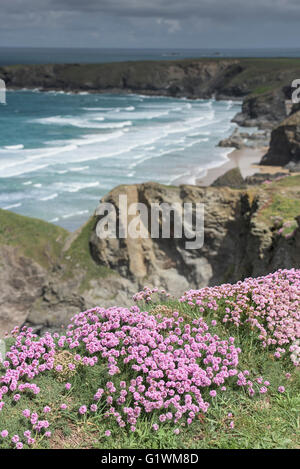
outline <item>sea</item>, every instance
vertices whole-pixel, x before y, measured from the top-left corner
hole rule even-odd
[[[222,165],[231,149],[218,147],[218,142],[229,135],[236,126],[230,121],[241,108],[241,102],[206,100],[193,100],[136,95],[99,94],[55,92],[42,92],[37,89],[7,92],[7,105],[0,105],[0,208],[13,211],[20,214],[39,218],[73,231],[83,224],[94,211],[101,197],[120,184],[131,184],[152,181],[172,185],[183,183],[194,184],[198,178],[203,177],[209,168]],[[123,50],[97,51],[21,49],[0,49],[0,64],[67,62],[107,62],[133,60],[165,60],[174,57],[204,57],[207,51],[148,50],[144,51]],[[234,56],[233,50],[214,52],[226,56]]]

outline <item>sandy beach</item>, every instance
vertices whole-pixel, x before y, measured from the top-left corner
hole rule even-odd
[[[228,160],[223,165],[213,168],[207,170],[207,173],[204,177],[197,179],[197,185],[206,186],[210,185],[218,178],[223,175],[228,171],[237,167],[240,169],[243,178],[259,173],[266,173],[273,174],[279,172],[284,172],[288,173],[289,171],[279,166],[260,166],[259,163],[262,157],[268,150],[267,148],[261,148],[253,149],[247,148],[239,150],[233,150],[228,156]]]

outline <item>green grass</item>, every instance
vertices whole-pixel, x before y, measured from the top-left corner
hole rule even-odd
[[[258,215],[261,220],[268,225],[272,225],[274,218],[279,217],[283,223],[290,222],[296,227],[295,217],[300,215],[300,176],[290,176],[274,182],[270,184],[264,184],[263,188],[267,197],[267,202],[259,209]]]
[[[19,254],[31,259],[50,272],[57,266],[62,267],[56,275],[61,275],[63,280],[76,277],[80,273],[83,279],[79,288],[80,293],[87,289],[91,280],[105,277],[113,272],[108,268],[97,264],[93,259],[90,252],[89,240],[96,221],[96,217],[91,217],[85,225],[79,230],[78,234],[69,235],[71,233],[60,227],[43,221],[43,220],[22,216],[9,211],[0,209],[0,246],[10,246],[15,248]],[[64,249],[68,243],[68,250]],[[73,241],[69,241],[71,235]]]
[[[78,408],[84,404],[92,403],[95,390],[99,387],[104,387],[106,374],[100,361],[95,367],[84,367],[78,366],[74,374],[64,379],[72,383],[72,388],[69,392],[64,389],[64,382],[60,382],[57,373],[53,371],[37,377],[34,381],[41,389],[41,393],[33,399],[30,395],[23,396],[18,403],[5,405],[1,413],[0,431],[5,428],[11,433],[21,435],[27,428],[26,419],[19,416],[26,407],[41,414],[44,406],[49,405],[53,410],[47,417],[51,424],[52,436],[49,440],[45,437],[36,435],[36,448],[145,448],[149,449],[218,448],[226,449],[241,448],[300,448],[299,422],[300,402],[300,388],[299,371],[288,362],[275,360],[271,351],[262,349],[252,332],[246,328],[238,329],[223,325],[220,321],[215,331],[222,339],[231,335],[236,338],[236,344],[241,346],[240,365],[241,369],[249,369],[254,376],[261,376],[271,382],[270,391],[266,394],[249,397],[244,390],[231,383],[225,393],[218,392],[217,397],[211,398],[208,394],[208,390],[203,390],[203,397],[212,404],[206,416],[202,415],[188,427],[180,425],[181,433],[177,436],[173,433],[174,427],[169,424],[161,425],[157,433],[150,428],[156,419],[151,415],[146,414],[138,424],[136,433],[132,433],[120,428],[114,423],[109,423],[104,416],[105,405],[94,415],[79,417]],[[179,310],[187,322],[197,315],[195,308],[174,301],[164,303],[173,310]],[[234,428],[229,428],[229,423],[232,419],[227,417],[229,412],[233,413]],[[283,394],[279,394],[276,388],[283,384],[287,391]],[[69,407],[65,412],[58,409],[62,403],[67,403]],[[105,429],[110,429],[113,435],[109,438],[104,435]],[[156,304],[149,304],[146,309],[152,310]],[[285,372],[291,373],[291,378],[286,380]],[[213,316],[205,316],[208,323]]]
[[[69,233],[62,228],[38,219],[26,217],[7,211],[0,209],[0,245],[3,245],[15,247],[19,253],[34,260],[43,267],[50,268],[58,262],[60,257],[62,248]]]
[[[266,93],[272,89],[272,87],[268,86],[260,86],[258,87],[253,90],[253,94],[256,94],[257,95]]]
[[[105,277],[108,275],[113,273],[112,270],[105,266],[97,264],[92,258],[90,250],[90,237],[96,223],[96,217],[92,216],[84,226],[80,229],[78,234],[64,253],[63,263],[64,265],[64,269],[63,280],[78,275],[79,270],[86,272],[80,287],[80,293],[87,289],[91,280]]]

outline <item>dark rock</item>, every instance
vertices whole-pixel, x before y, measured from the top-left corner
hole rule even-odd
[[[297,163],[293,161],[292,161],[286,165],[285,168],[289,170],[292,173],[296,173],[300,172],[300,162],[298,163]]]
[[[300,110],[287,118],[279,125],[275,128],[273,130],[271,134],[271,139],[269,151],[263,157],[260,164],[265,165],[285,166],[291,162],[298,164],[300,161]]]
[[[232,147],[237,149],[241,149],[246,147],[249,148],[257,148],[266,147],[269,145],[270,137],[270,133],[268,130],[257,132],[249,133],[245,132],[241,132],[237,127],[233,132],[228,138],[224,139],[219,142],[218,146],[225,147]]]
[[[215,187],[220,187],[225,186],[233,188],[241,188],[245,186],[245,181],[242,176],[239,168],[234,168],[225,173],[225,174],[221,176],[213,182],[212,186]]]
[[[218,146],[223,147],[230,147],[238,149],[244,148],[246,146],[245,141],[245,140],[238,130],[238,128],[236,128],[233,132],[228,138],[224,139],[219,142]]]
[[[287,113],[286,111],[285,96],[282,90],[276,90],[258,95],[250,95],[245,98],[242,105],[242,112],[237,114],[232,121],[241,126],[252,127],[256,126],[260,128],[271,128],[286,117]]]
[[[284,177],[289,177],[288,173],[279,172],[274,174],[264,173],[257,173],[251,176],[246,177],[244,182],[248,185],[258,185],[262,183],[267,180],[272,181],[280,179]]]

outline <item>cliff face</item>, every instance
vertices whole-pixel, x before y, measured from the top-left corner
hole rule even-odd
[[[144,285],[165,287],[171,294],[179,295],[188,289],[236,281],[248,276],[263,275],[281,268],[300,267],[300,176],[292,176],[260,186],[251,185],[243,189],[231,189],[227,187],[165,186],[154,183],[119,187],[110,192],[103,200],[116,208],[117,219],[119,215],[119,195],[127,195],[129,204],[142,202],[149,209],[152,203],[182,204],[188,202],[203,203],[205,207],[204,230],[204,244],[202,248],[190,250],[186,248],[187,237],[175,238],[172,230],[170,239],[157,238],[123,239],[119,236],[114,239],[99,239],[97,228],[100,216],[95,215],[77,232],[71,235],[64,230],[39,220],[35,220],[0,210],[1,229],[0,236],[0,335],[15,326],[25,322],[36,330],[57,329],[66,324],[75,313],[92,307],[96,304],[106,307],[117,304],[130,305],[132,295]],[[127,219],[132,222],[133,215]]]
[[[177,293],[185,289],[236,281],[244,277],[262,275],[278,268],[296,267],[300,265],[300,237],[299,220],[291,239],[280,236],[272,218],[277,213],[271,207],[277,203],[276,194],[280,183],[276,182],[264,189],[259,187],[243,190],[234,190],[227,187],[213,188],[215,187],[204,188],[192,186],[168,187],[153,183],[131,186],[124,186],[115,189],[102,200],[116,206],[116,213],[120,213],[119,194],[127,194],[128,203],[144,203],[150,214],[151,204],[164,202],[182,205],[187,202],[205,204],[205,235],[204,246],[200,249],[188,250],[184,247],[187,239],[133,239],[101,239],[94,228],[90,241],[92,255],[96,262],[119,272],[120,275],[131,279],[142,287],[145,283],[164,287],[172,293]],[[285,190],[291,194],[293,210],[288,216],[293,220],[294,216],[300,213],[300,195],[296,188],[300,178],[295,177],[292,186]]]
[[[48,65],[5,67],[0,68],[0,74],[4,79],[8,87],[13,88],[25,87],[46,89],[57,89],[71,91],[124,92],[138,92],[142,93],[164,95],[209,98],[213,93],[226,92],[226,86],[232,77],[240,72],[241,68],[236,60],[216,61],[208,61],[140,62],[85,65]],[[244,94],[242,90],[235,90],[240,95]]]
[[[263,94],[247,96],[243,101],[241,113],[237,114],[233,120],[235,122],[239,125],[249,127],[256,126],[265,129],[270,129],[279,122],[286,118],[287,113],[286,108],[286,101],[287,97],[282,89],[278,89],[270,92],[263,93]]]
[[[282,97],[289,98],[290,92],[289,88],[292,81],[296,77],[300,76],[300,62],[296,59],[221,59],[190,59],[170,61],[159,61],[131,62],[104,64],[31,65],[24,65],[0,67],[0,77],[5,81],[8,88],[38,88],[44,90],[52,89],[69,91],[114,92],[138,93],[195,98],[210,98],[214,95],[217,99],[228,98],[242,98],[250,94],[252,99],[245,101],[241,119],[250,119],[265,118],[279,120],[282,115]]]
[[[284,166],[292,162],[292,166],[300,164],[300,111],[297,111],[287,118],[279,125],[272,130],[271,137],[270,148],[266,155],[262,159],[261,164],[268,165],[273,165]]]

